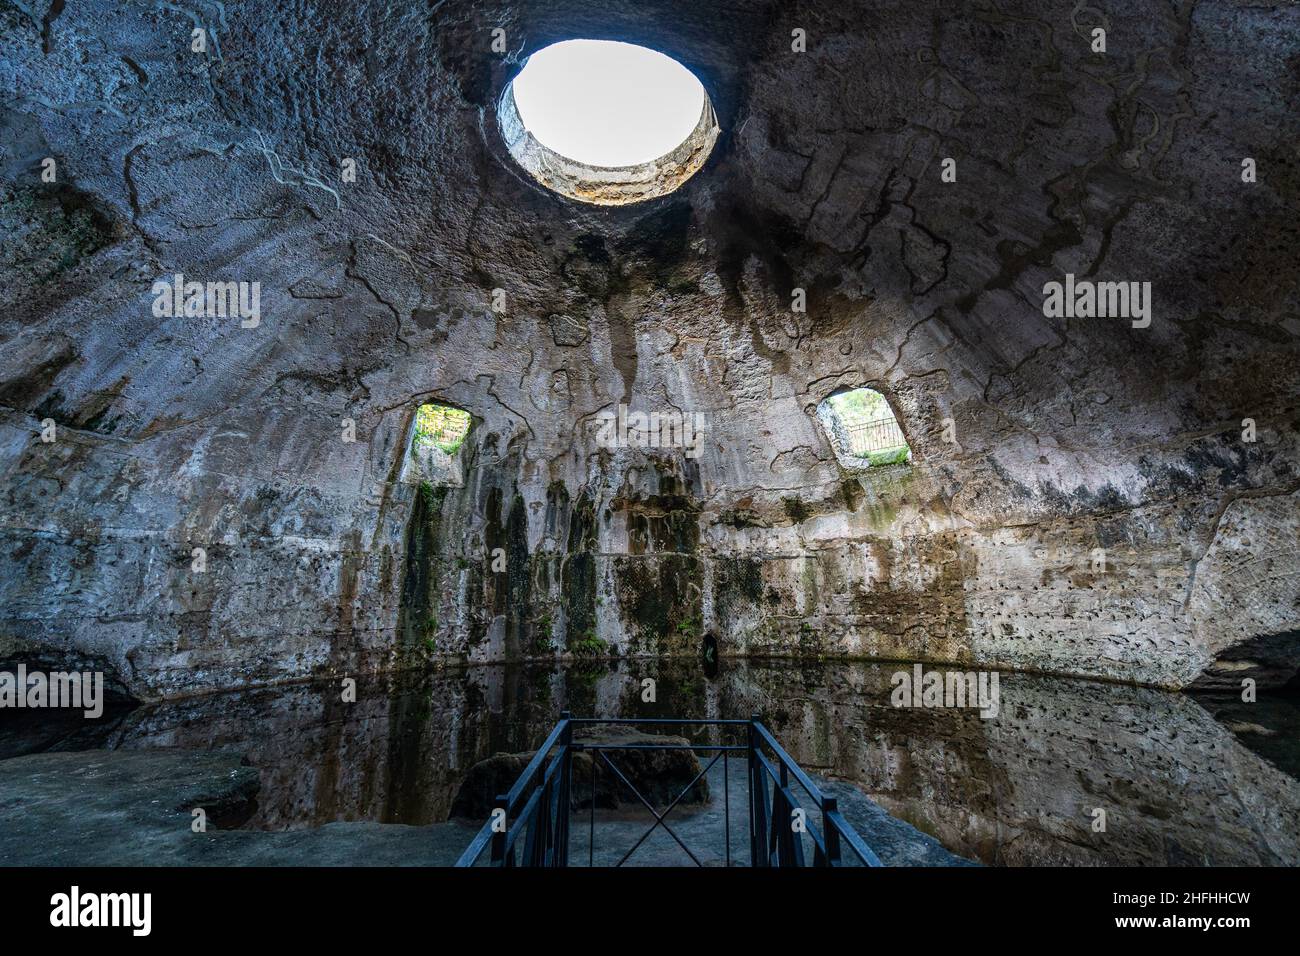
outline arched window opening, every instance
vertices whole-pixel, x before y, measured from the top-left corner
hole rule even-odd
[[[905,464],[911,461],[911,449],[891,407],[883,395],[869,388],[858,388],[831,395],[818,406],[817,414],[839,459],[846,467],[861,468]]]
[[[420,406],[417,411],[412,446],[412,454],[435,448],[447,455],[454,454],[463,442],[470,427],[470,415],[466,411],[450,406],[428,403]]]
[[[464,485],[459,452],[469,432],[472,420],[467,411],[451,406],[434,403],[426,403],[419,406],[415,415],[402,472],[402,481],[458,487]]]

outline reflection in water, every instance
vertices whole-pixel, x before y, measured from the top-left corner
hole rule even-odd
[[[701,656],[705,676],[711,680],[717,677],[720,665],[718,653],[718,642],[716,637],[712,632],[704,636],[702,645]]]
[[[564,709],[578,716],[742,717],[758,711],[798,762],[814,771],[855,782],[890,811],[936,837],[954,852],[993,864],[1300,864],[1300,783],[1238,742],[1231,731],[1191,697],[1146,689],[1010,673],[1001,674],[1001,713],[985,720],[974,710],[891,707],[891,675],[908,665],[854,663],[724,662],[715,680],[706,679],[698,662],[624,661],[617,664],[542,668],[491,666],[398,675],[359,685],[356,703],[344,703],[338,683],[287,686],[141,707],[123,717],[103,746],[216,748],[240,751],[261,771],[262,789],[252,827],[277,829],[353,819],[420,824],[443,821],[468,767],[494,753],[535,749]],[[655,679],[657,702],[643,703],[641,680]],[[1106,831],[1092,830],[1098,809],[1105,811]]]
[[[1241,743],[1293,777],[1300,778],[1300,690],[1288,689],[1282,692],[1263,693],[1254,701],[1244,703],[1238,695],[1212,694],[1198,694],[1196,698],[1215,718],[1233,732]]]

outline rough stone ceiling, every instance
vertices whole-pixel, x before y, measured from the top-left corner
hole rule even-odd
[[[430,396],[471,410],[494,459],[537,518],[550,482],[597,485],[581,423],[619,402],[707,413],[711,448],[688,477],[714,551],[776,554],[810,546],[800,519],[780,541],[710,532],[707,518],[742,506],[785,528],[780,501],[796,491],[827,515],[843,477],[811,411],[834,388],[872,383],[892,394],[917,457],[916,479],[886,522],[891,538],[1116,515],[1111,542],[1156,553],[1183,596],[1172,662],[1131,673],[1151,648],[1014,651],[968,639],[955,655],[1183,684],[1232,638],[1195,632],[1242,589],[1232,586],[1196,617],[1196,570],[1235,500],[1279,497],[1294,528],[1300,349],[1300,9],[1291,4],[884,3],[454,2],[431,3],[13,4],[0,5],[4,214],[0,378],[7,469],[4,617],[14,635],[127,664],[135,646],[181,654],[192,632],[157,624],[160,616],[192,613],[184,586],[156,569],[148,556],[185,554],[192,542],[263,543],[210,628],[250,627],[245,636],[194,640],[254,644],[276,677],[353,657],[269,635],[392,627],[386,610],[365,611],[349,561],[367,567],[403,524],[387,489],[416,402]],[[528,52],[567,37],[623,39],[665,51],[690,67],[707,86],[723,132],[706,167],[672,196],[623,208],[589,208],[546,192],[509,160],[494,123],[496,98]],[[152,315],[152,282],[173,274],[262,283],[261,326]],[[1144,330],[1117,319],[1045,318],[1042,285],[1065,275],[1153,283],[1154,321]],[[1283,535],[1281,584],[1248,636],[1294,629],[1295,538]],[[70,430],[54,451],[32,443],[45,416]],[[213,36],[207,55],[190,52],[193,27]],[[40,183],[42,158],[58,160],[58,184]],[[354,418],[361,442],[337,440],[343,417]],[[1238,440],[1245,417],[1259,423],[1259,443]],[[1109,34],[1104,56],[1088,48],[1095,25]],[[1257,160],[1259,182],[1242,183],[1241,158]],[[789,310],[793,288],[807,289],[807,313]],[[807,53],[791,52],[791,29],[807,30]],[[509,53],[491,52],[492,29],[505,29]],[[942,158],[957,159],[957,182],[940,180]],[[339,181],[344,158],[357,160],[356,183]],[[529,520],[529,547],[543,543],[543,523]]]

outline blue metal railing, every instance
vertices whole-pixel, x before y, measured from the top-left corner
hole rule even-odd
[[[786,752],[755,714],[750,719],[572,718],[566,711],[508,792],[495,797],[493,811],[456,863],[457,867],[474,867],[487,851],[491,866],[568,867],[573,754],[584,752],[592,754],[588,865],[594,863],[596,762],[598,758],[648,809],[656,821],[618,862],[620,866],[661,826],[698,866],[702,861],[665,821],[670,812],[722,759],[727,865],[731,865],[731,830],[728,762],[732,754],[746,754],[751,865],[756,867],[843,866],[846,845],[862,866],[881,866],[881,861],[839,812],[836,798],[826,795]],[[714,752],[715,756],[660,813],[606,754],[610,751],[683,750]],[[746,728],[745,744],[702,744],[691,742],[660,744],[574,741],[574,726],[597,725]],[[811,812],[806,811],[793,790],[791,780],[807,795]],[[813,842],[811,863],[804,852],[803,833]]]

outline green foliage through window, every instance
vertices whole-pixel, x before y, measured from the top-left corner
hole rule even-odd
[[[827,404],[840,425],[836,441],[845,445],[844,451],[872,466],[906,463],[910,458],[910,451],[903,433],[887,400],[879,393],[867,388],[859,388],[832,396],[827,399]]]
[[[846,425],[872,421],[884,418],[893,418],[893,414],[883,396],[869,389],[859,388],[832,396],[828,400],[831,407]]]
[[[469,430],[471,419],[468,412],[453,407],[430,403],[421,405],[417,411],[412,449],[413,454],[432,445],[447,454],[454,454],[462,444]]]

